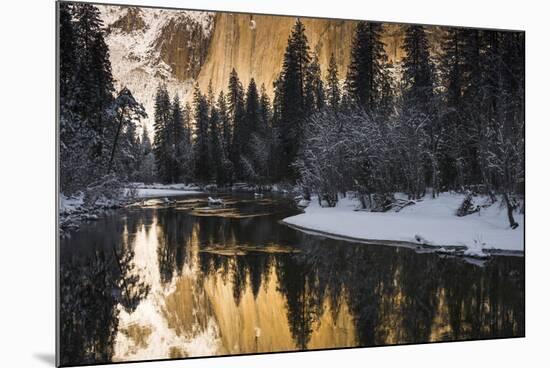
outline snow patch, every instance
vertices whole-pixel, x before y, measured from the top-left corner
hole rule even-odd
[[[125,195],[134,195],[138,198],[169,197],[167,196],[179,196],[201,194],[202,192],[199,187],[193,184],[186,184],[182,183],[172,184],[158,184],[130,183],[129,187],[125,189]]]
[[[133,190],[135,191],[136,197],[141,198],[163,197],[172,196],[180,196],[198,194],[203,193],[199,191],[184,190],[170,189],[162,189],[142,188],[142,189],[138,188]],[[131,189],[127,188],[126,191],[130,192]]]
[[[59,196],[59,212],[62,214],[68,214],[76,211],[80,209],[83,205],[84,201],[84,197],[83,192],[73,196],[67,196],[62,193]]]

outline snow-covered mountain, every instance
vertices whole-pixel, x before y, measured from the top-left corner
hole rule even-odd
[[[125,86],[129,88],[135,96],[144,106],[149,116],[145,123],[150,133],[153,132],[154,97],[159,83],[166,83],[171,96],[178,94],[184,98],[196,79],[206,58],[213,27],[214,14],[206,12],[111,6],[99,6],[107,31],[106,41],[109,47],[113,75],[116,81],[118,90]]]
[[[177,92],[184,101],[190,101],[193,84],[197,81],[201,89],[205,92],[211,79],[214,93],[226,88],[231,70],[235,67],[245,87],[253,77],[259,85],[265,84],[268,94],[272,93],[273,82],[280,71],[283,56],[291,29],[295,21],[295,17],[264,16],[226,13],[113,6],[100,6],[102,17],[108,32],[106,40],[109,47],[113,73],[118,89],[124,86],[128,87],[139,101],[143,103],[149,116],[146,122],[149,132],[153,132],[154,97],[158,83],[165,83],[171,96]],[[350,21],[304,18],[304,22],[311,49],[319,54],[322,70],[326,70],[331,53],[334,53],[343,78],[349,61],[349,56],[355,23]]]

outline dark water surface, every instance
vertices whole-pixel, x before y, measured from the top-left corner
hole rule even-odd
[[[209,208],[202,194],[165,200],[148,200],[141,206],[111,212],[96,222],[84,225],[79,231],[61,240],[61,332],[61,362],[65,365],[168,358],[379,345],[518,336],[524,336],[524,259],[520,257],[494,257],[482,266],[457,258],[447,258],[434,254],[420,254],[410,249],[388,246],[358,244],[308,235],[279,224],[278,220],[299,213],[288,199],[271,197],[255,200],[252,195],[225,195],[226,208]]]

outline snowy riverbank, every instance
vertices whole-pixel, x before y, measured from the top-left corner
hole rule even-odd
[[[197,187],[184,184],[173,184],[169,185],[157,184],[146,185],[141,183],[132,183],[130,187],[126,188],[122,191],[123,195],[119,198],[115,199],[99,199],[92,205],[86,205],[84,199],[84,193],[80,192],[79,194],[70,197],[61,193],[59,197],[59,224],[62,236],[69,231],[77,230],[83,221],[92,221],[97,220],[99,215],[106,210],[120,208],[145,198],[159,198],[199,194],[203,192]]]
[[[132,183],[131,188],[127,188],[124,193],[128,194],[132,193],[138,198],[146,198],[165,197],[172,196],[189,195],[202,193],[201,189],[198,186],[186,184],[154,184]]]
[[[342,198],[334,208],[321,208],[316,199],[312,200],[304,213],[283,219],[283,223],[303,231],[355,241],[362,241],[376,243],[395,243],[406,246],[421,246],[436,251],[448,253],[457,253],[467,256],[484,257],[491,253],[523,254],[524,246],[524,215],[516,212],[514,216],[519,225],[517,229],[510,229],[505,208],[498,202],[480,210],[480,212],[461,217],[456,216],[456,211],[464,199],[464,194],[442,193],[437,199],[427,197],[413,205],[404,208],[398,212],[376,212],[357,211],[359,204],[356,199]]]

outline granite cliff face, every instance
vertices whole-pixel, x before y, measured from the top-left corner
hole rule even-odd
[[[109,47],[113,74],[117,84],[116,88],[128,87],[134,95],[144,106],[149,116],[144,122],[150,133],[153,132],[154,98],[159,83],[165,83],[171,95],[177,94],[184,99],[199,74],[206,59],[211,39],[214,15],[206,12],[112,6],[99,6],[107,32],[106,41]]]
[[[141,61],[152,67],[158,66],[163,68],[168,67],[169,74],[161,73],[161,77],[169,78],[173,77],[181,81],[197,77],[206,58],[210,42],[214,15],[206,12],[184,11],[161,9],[151,9],[131,7],[102,6],[102,12],[107,31],[107,40],[112,56],[121,55],[124,63],[125,59],[130,64]]]
[[[296,21],[296,17],[219,13],[215,16],[213,33],[207,58],[198,77],[199,86],[205,91],[211,79],[214,92],[226,88],[230,71],[234,68],[245,85],[253,77],[258,85],[265,84],[267,91],[271,95],[274,81],[280,72],[284,54],[291,30]],[[331,54],[334,54],[338,66],[340,78],[344,79],[350,60],[351,47],[357,21],[329,19],[300,18],[304,24],[311,51],[318,55],[323,74],[325,76]],[[383,38],[389,61],[398,62],[404,57],[402,45],[404,34],[404,26],[396,24],[385,24]]]
[[[210,41],[210,35],[209,30],[204,29],[202,25],[186,15],[182,15],[172,18],[163,26],[158,37],[153,43],[152,47],[159,53],[159,58],[165,63],[171,67],[172,76],[181,81],[197,77],[206,58]]]
[[[264,84],[268,93],[272,95],[274,81],[280,72],[284,53],[291,30],[296,21],[296,17],[241,14],[112,6],[99,6],[108,34],[106,40],[109,46],[114,77],[119,87],[127,86],[144,105],[149,116],[145,123],[151,132],[155,91],[160,82],[166,84],[171,95],[177,94],[185,101],[191,101],[193,85],[197,82],[202,90],[206,91],[210,80],[215,93],[227,88],[230,71],[235,68],[245,87],[253,77],[258,85]],[[350,52],[357,21],[328,19],[300,18],[304,24],[311,51],[317,53],[324,75],[328,66],[330,55],[334,54],[339,70],[340,78],[344,79],[350,59]],[[390,61],[397,62],[403,57],[402,44],[405,27],[395,24],[385,24],[383,38]]]
[[[219,13],[215,17],[213,34],[207,58],[198,77],[198,82],[201,89],[205,89],[211,79],[214,92],[226,88],[231,70],[235,68],[244,84],[248,83],[251,78],[255,79],[258,85],[265,84],[268,94],[272,92],[273,82],[280,72],[284,54],[288,39],[296,18],[292,17],[248,15],[241,14]],[[302,18],[310,45],[310,49],[318,54],[323,72],[325,72],[328,65],[331,53],[334,53],[342,78],[349,62],[351,44],[356,22],[348,21]]]

